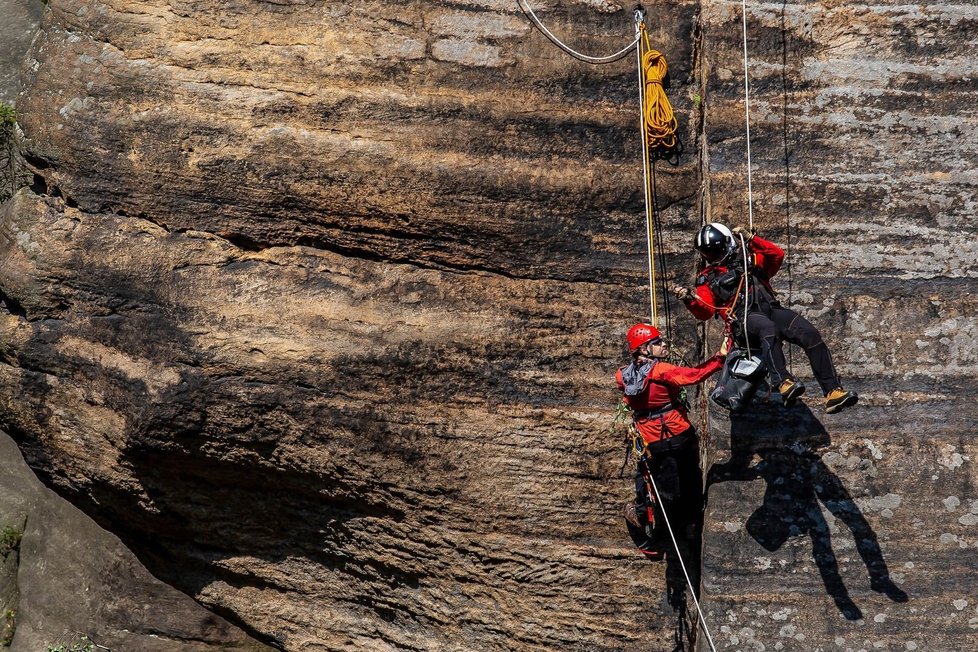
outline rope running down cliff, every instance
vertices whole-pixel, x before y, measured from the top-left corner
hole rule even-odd
[[[653,261],[655,237],[652,211],[655,204],[655,191],[653,174],[649,172],[650,149],[654,147],[665,149],[673,148],[678,142],[675,138],[675,119],[662,87],[666,69],[665,60],[658,51],[641,47],[643,36],[648,44],[644,21],[644,11],[635,10],[636,37],[633,43],[617,53],[604,57],[593,57],[576,52],[557,39],[539,20],[524,0],[517,0],[517,3],[534,25],[552,42],[568,54],[582,61],[594,64],[609,63],[622,58],[637,46],[639,72],[643,153],[643,165],[645,182],[651,312],[654,326],[656,321],[655,297],[656,281]],[[712,651],[716,652],[716,648],[672,527],[667,515],[662,511],[666,526],[697,612],[698,620]],[[663,504],[656,483],[650,478],[652,487],[659,504]],[[661,263],[665,270],[664,258]]]
[[[749,108],[750,104],[749,87],[748,54],[747,43],[748,43],[747,30],[747,15],[746,0],[742,0],[742,22],[743,44],[744,74],[745,112],[746,140],[747,170],[748,204],[749,230],[753,230],[752,187],[751,155],[750,142],[750,117]]]

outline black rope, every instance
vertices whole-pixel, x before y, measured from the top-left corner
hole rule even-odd
[[[661,216],[658,209],[657,192],[657,180],[655,158],[652,162],[652,217],[655,236],[655,244],[657,251],[657,260],[661,273],[662,281],[660,285],[662,297],[666,336],[667,341],[672,341],[672,313],[669,298],[669,276],[666,255],[664,249],[663,230]]]
[[[785,226],[786,230],[785,263],[788,279],[788,303],[790,307],[793,291],[792,283],[791,244],[792,237],[790,209],[790,197],[791,187],[788,119],[787,74],[788,38],[786,26],[786,8],[787,0],[783,0],[781,15],[782,47],[782,97],[783,101],[782,128],[784,156],[785,193],[784,208]],[[788,346],[788,358],[789,372],[793,365],[793,347]]]

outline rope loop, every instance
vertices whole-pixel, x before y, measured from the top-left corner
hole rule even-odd
[[[668,68],[665,57],[658,51],[651,47],[647,31],[644,24],[640,27],[642,35],[642,65],[644,84],[643,120],[645,127],[645,134],[651,156],[658,158],[664,158],[663,154],[670,154],[680,146],[680,142],[676,134],[678,123],[671,105],[665,92],[665,84]]]
[[[538,30],[546,36],[549,40],[566,53],[578,60],[592,64],[603,64],[615,62],[627,56],[639,43],[638,36],[628,45],[617,52],[606,56],[592,56],[580,53],[565,44],[549,30],[539,19],[525,0],[517,0],[517,4]]]

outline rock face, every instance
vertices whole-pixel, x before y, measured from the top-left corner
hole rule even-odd
[[[593,67],[571,61],[538,36],[511,3],[282,3],[54,2],[26,66],[28,91],[18,99],[27,159],[38,178],[3,208],[0,280],[15,312],[4,321],[0,384],[5,424],[43,480],[125,541],[154,574],[284,649],[614,649],[669,645],[679,618],[665,602],[663,572],[635,555],[617,510],[631,494],[630,480],[617,478],[623,446],[608,432],[615,399],[610,376],[618,361],[623,326],[644,314],[641,169],[632,65]],[[596,51],[616,49],[632,37],[632,16],[575,2],[551,14],[552,24]],[[690,104],[694,3],[671,7],[655,34],[672,54],[677,105]],[[674,205],[665,220],[687,221],[696,195],[696,166],[661,172],[662,203]]]
[[[968,650],[978,625],[973,568],[978,561],[975,422],[978,361],[972,315],[976,312],[975,166],[978,158],[975,64],[967,43],[978,22],[974,5],[913,6],[894,3],[859,5],[826,2],[755,5],[749,11],[755,222],[776,240],[790,244],[790,267],[780,274],[779,289],[823,330],[847,386],[861,393],[858,408],[827,417],[815,397],[790,412],[763,403],[740,418],[712,418],[713,466],[704,546],[703,595],[719,650]],[[708,153],[712,216],[723,219],[744,212],[742,44],[737,6],[703,2],[704,145]],[[804,354],[794,350],[794,370],[811,379]]]
[[[14,101],[19,88],[18,76],[24,55],[37,31],[41,16],[42,4],[33,0],[0,0],[0,16],[4,17],[0,25],[0,203],[7,200],[16,190],[30,182],[30,177],[19,154],[17,142],[18,132],[15,120]]]
[[[5,432],[0,434],[0,521],[0,648],[15,650],[45,650],[61,645],[67,648],[85,646],[85,640],[116,650],[202,651],[215,649],[268,650],[219,617],[210,613],[179,592],[152,578],[120,541],[38,482]],[[0,0],[0,44],[0,100],[10,108],[17,93],[19,65],[39,25],[42,3],[31,0]],[[0,202],[31,181],[16,146],[19,132],[13,120],[0,120]]]
[[[153,573],[283,649],[673,649],[688,627],[661,598],[667,579],[630,550],[614,508],[630,496],[629,480],[618,479],[619,441],[609,433],[615,397],[609,382],[625,327],[648,313],[634,65],[589,66],[572,61],[544,40],[509,2],[328,3],[236,1],[222,4],[54,0],[25,69],[28,90],[17,101],[34,183],[2,207],[0,285],[14,312],[3,321],[0,378],[3,421],[43,480],[125,541]],[[806,578],[794,612],[782,612],[785,577],[766,571],[748,520],[761,500],[751,474],[776,480],[803,466],[834,474],[861,514],[879,544],[866,555],[886,562],[890,593],[880,599],[888,646],[946,607],[952,650],[974,614],[968,573],[954,572],[954,597],[933,572],[941,554],[974,549],[968,531],[975,472],[965,441],[974,409],[956,396],[975,387],[974,314],[975,240],[959,237],[973,209],[973,77],[965,50],[975,10],[803,3],[764,6],[752,12],[756,225],[790,248],[785,297],[822,328],[862,406],[824,424],[831,443],[808,454],[780,436],[781,457],[748,454],[714,472],[704,562],[704,605],[726,649],[858,649],[806,555],[815,528],[786,534],[784,574]],[[687,153],[678,167],[658,166],[656,175],[671,280],[689,281],[695,270],[687,245],[701,218],[741,221],[746,209],[736,4],[679,2],[656,8],[651,37],[667,56]],[[542,7],[550,27],[589,52],[613,52],[631,37],[630,10],[585,0]],[[691,358],[704,339],[682,315],[674,325]],[[911,502],[902,482],[913,469],[922,494]],[[921,106],[929,74],[946,86]],[[871,459],[879,474],[859,475],[860,464]],[[742,428],[737,438],[779,430]],[[918,584],[905,570],[922,563]],[[729,461],[714,444],[713,462]]]
[[[39,0],[0,0],[0,15],[4,16],[0,28],[3,38],[0,42],[0,102],[9,105],[14,103],[19,87],[18,78],[23,57],[36,33],[44,4]]]
[[[0,607],[3,648],[16,652],[85,645],[82,637],[112,650],[143,650],[147,652],[205,652],[209,650],[269,650],[179,592],[150,576],[118,539],[102,530],[89,518],[41,485],[24,463],[13,441],[4,434],[0,439],[0,450],[4,464],[0,471],[0,526],[9,545],[0,544]]]

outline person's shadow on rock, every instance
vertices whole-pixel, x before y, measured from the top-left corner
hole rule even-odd
[[[781,422],[772,437],[766,436],[774,424],[762,419],[752,421],[752,413],[731,418],[731,460],[711,468],[707,486],[720,482],[762,479],[767,483],[763,503],[747,518],[746,530],[766,551],[776,551],[792,537],[806,535],[811,539],[813,556],[827,592],[845,618],[855,621],[863,617],[861,610],[852,600],[839,572],[839,562],[832,547],[830,530],[820,507],[819,502],[849,529],[868,572],[872,590],[884,594],[895,602],[906,602],[909,596],[891,580],[876,534],[839,478],[832,472],[812,447],[828,444],[828,434],[807,407],[799,406],[783,413],[792,417]],[[752,466],[755,454],[760,460]]]

